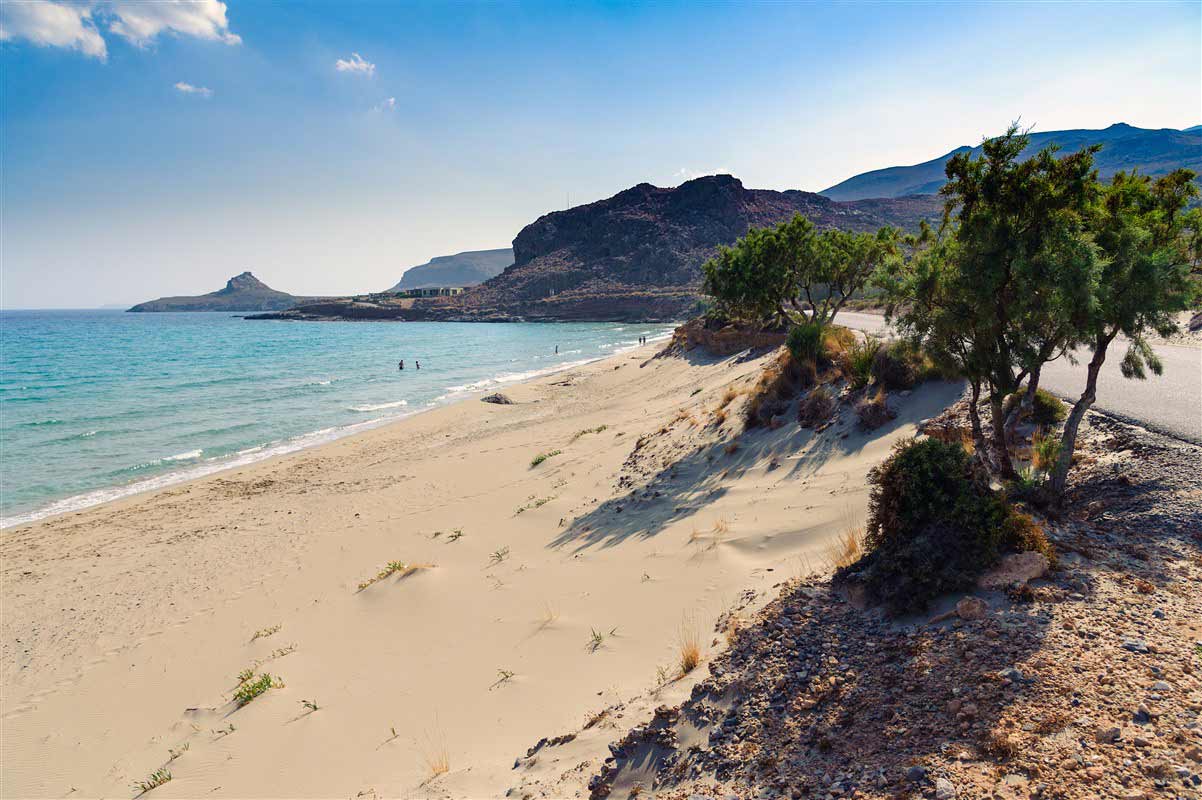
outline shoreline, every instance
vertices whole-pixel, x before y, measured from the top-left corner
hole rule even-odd
[[[463,387],[454,387],[425,405],[402,414],[354,422],[299,434],[284,439],[268,442],[234,453],[191,464],[176,471],[170,471],[124,484],[102,487],[51,501],[34,509],[16,512],[0,518],[0,537],[12,529],[129,498],[147,494],[294,453],[322,446],[375,429],[402,422],[419,414],[469,399],[474,395],[490,391],[503,386],[511,386],[616,357],[639,347],[635,345],[621,347],[615,346],[613,351],[604,355],[561,364],[540,370],[530,370],[519,373],[520,377],[510,378],[505,374],[472,382]],[[671,331],[648,338],[648,345],[667,340],[672,335]],[[171,312],[143,312],[148,313],[175,313]]]
[[[742,396],[724,407],[724,396],[753,387],[770,355],[658,357],[655,344],[506,387],[514,405],[456,402],[323,445],[13,529],[0,539],[3,601],[3,796],[109,796],[163,767],[174,775],[155,797],[393,796],[500,797],[518,780],[604,760],[608,744],[658,704],[683,700],[705,669],[678,675],[681,641],[695,634],[706,662],[722,650],[720,626],[757,612],[787,579],[822,561],[828,545],[868,500],[863,474],[961,391],[959,385],[933,384],[899,401],[898,418],[871,435],[857,430],[852,414],[821,434],[789,425],[741,433]],[[572,748],[547,753],[518,777],[513,762],[541,739],[579,730]],[[247,668],[279,683],[244,708],[233,701],[236,675]],[[448,773],[432,777],[428,760],[445,748]],[[374,579],[390,561],[414,570]]]

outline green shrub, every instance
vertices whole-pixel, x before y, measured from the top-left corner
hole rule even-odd
[[[836,573],[840,580],[854,580],[865,588],[871,601],[883,604],[891,614],[921,611],[938,595],[972,586],[976,578],[998,559],[1007,535],[1008,506],[975,471],[969,456],[960,444],[928,439],[899,442],[889,458],[868,473],[871,488],[864,559]]]
[[[807,362],[816,363],[822,353],[823,329],[820,324],[809,322],[804,322],[792,327],[789,331],[786,342],[788,349],[795,360],[799,362]]]
[[[1032,409],[1032,421],[1043,427],[1051,427],[1063,421],[1067,415],[1066,405],[1058,397],[1043,389],[1037,389]],[[1023,386],[1016,393],[1016,401],[1021,402],[1028,388]]]
[[[860,389],[867,385],[872,375],[872,369],[876,358],[882,346],[880,340],[872,336],[867,336],[863,342],[855,340],[847,350],[847,376],[853,389]]]
[[[1039,552],[1046,557],[1050,566],[1056,568],[1058,561],[1057,556],[1053,547],[1042,528],[1031,516],[1014,510],[1007,519],[1003,536],[1003,543],[1006,549],[1022,552],[1031,551]]]
[[[816,370],[812,362],[800,362],[787,351],[781,351],[778,357],[766,365],[754,387],[748,393],[749,397],[744,409],[747,426],[768,425],[772,417],[784,413],[798,392],[812,385],[816,379]]]
[[[1051,469],[1059,457],[1061,450],[1061,442],[1059,438],[1053,435],[1044,435],[1036,432],[1032,440],[1032,466],[1045,472]]]

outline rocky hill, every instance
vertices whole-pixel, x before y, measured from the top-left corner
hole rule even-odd
[[[435,257],[427,263],[409,268],[404,272],[400,281],[388,291],[396,292],[420,288],[452,286],[458,287],[475,286],[495,276],[514,262],[513,249],[508,247],[498,249],[462,252],[452,255]]]
[[[1182,130],[1137,128],[1121,122],[1100,130],[1082,129],[1033,133],[1024,155],[1031,156],[1050,143],[1059,144],[1064,153],[1073,152],[1086,145],[1099,143],[1104,146],[1094,159],[1102,178],[1110,178],[1116,171],[1138,168],[1142,173],[1157,176],[1184,166],[1202,174],[1202,125]],[[945,182],[944,165],[954,154],[968,150],[980,155],[981,147],[960,146],[940,157],[916,165],[892,167],[863,173],[822,191],[822,195],[835,200],[846,201],[883,197],[894,198],[910,195],[936,193]]]
[[[277,311],[290,308],[298,304],[317,300],[321,298],[294,296],[271,288],[259,280],[248,270],[229,279],[224,289],[198,296],[185,296],[165,297],[135,305],[127,311],[134,312],[200,311],[248,312]]]
[[[942,209],[936,197],[925,197],[838,202],[811,192],[748,189],[730,174],[698,178],[671,189],[642,183],[604,200],[544,215],[521,230],[513,242],[514,263],[500,274],[458,297],[406,303],[381,295],[315,304],[279,316],[286,318],[370,318],[484,320],[662,321],[683,318],[697,304],[702,264],[723,244],[731,244],[751,227],[774,224],[801,212],[820,226],[872,231],[886,224],[913,229],[921,219],[936,220]]]

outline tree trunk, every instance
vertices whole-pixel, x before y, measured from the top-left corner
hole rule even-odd
[[[1099,336],[1095,342],[1094,354],[1088,365],[1086,386],[1083,392],[1072,408],[1065,423],[1061,443],[1061,450],[1057,461],[1048,481],[1047,488],[1052,501],[1058,504],[1062,501],[1066,486],[1068,472],[1072,463],[1079,426],[1085,414],[1096,399],[1096,386],[1101,367],[1105,361],[1109,345],[1117,334],[1117,328],[1113,332]]]
[[[1030,416],[1033,410],[1034,399],[1039,386],[1042,362],[1036,364],[1031,370],[1026,391],[1020,403],[1010,410],[1006,422],[1006,433],[1007,439],[1012,441],[1015,435],[1015,431],[1021,420]]]
[[[991,391],[990,400],[992,420],[992,444],[994,449],[995,469],[998,476],[1006,480],[1013,480],[1018,477],[1010,457],[1006,433],[1006,408],[1002,399],[995,391]]]
[[[976,457],[984,466],[988,472],[993,472],[993,465],[989,455],[988,447],[983,430],[979,414],[978,406],[980,397],[980,382],[975,380],[971,382],[971,395],[969,409],[969,416],[971,424],[971,431]]]

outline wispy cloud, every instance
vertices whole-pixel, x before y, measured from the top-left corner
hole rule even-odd
[[[365,75],[369,77],[374,76],[376,65],[363,59],[361,55],[357,52],[352,54],[351,59],[338,59],[335,63],[335,69],[340,72],[346,72]]]
[[[396,97],[390,97],[373,106],[373,110],[377,112],[381,112],[394,110],[396,107]]]
[[[197,95],[207,98],[212,97],[213,91],[206,87],[196,86],[182,81],[174,84],[174,88],[182,94]]]
[[[23,39],[40,46],[74,49],[104,62],[108,53],[106,41],[100,31],[102,27],[139,47],[150,47],[161,33],[188,36],[235,45],[242,39],[230,30],[225,3],[218,0],[157,0],[151,3],[140,0],[18,0],[0,3],[0,41]]]

